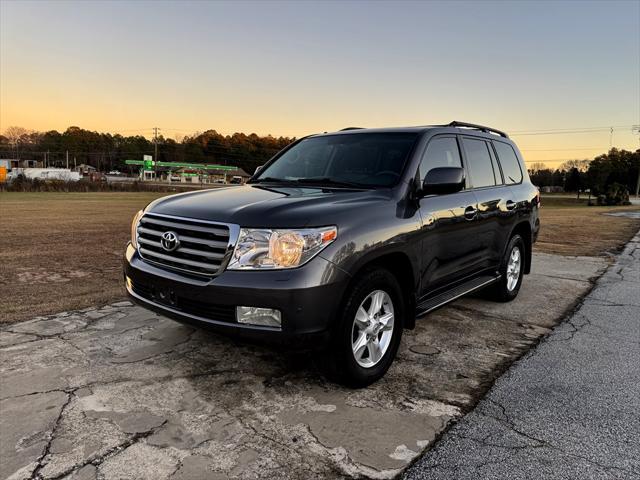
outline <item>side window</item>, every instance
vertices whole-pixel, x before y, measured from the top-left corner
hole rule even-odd
[[[516,184],[522,182],[523,178],[523,174],[517,157],[511,145],[501,142],[496,141],[494,144],[503,173],[506,184]]]
[[[463,138],[463,143],[466,156],[466,161],[471,179],[472,186],[476,188],[478,187],[493,186],[497,183],[488,144],[483,140],[468,138]]]
[[[459,150],[455,137],[434,137],[429,143],[422,157],[420,165],[420,182],[422,183],[428,171],[434,168],[443,167],[462,167]]]

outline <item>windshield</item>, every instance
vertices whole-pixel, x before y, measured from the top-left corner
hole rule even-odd
[[[355,133],[307,138],[303,140],[285,152],[270,165],[262,170],[252,183],[263,183],[272,182],[322,184],[349,187],[375,188],[393,186],[399,181],[403,168],[417,135],[416,133],[394,133]]]

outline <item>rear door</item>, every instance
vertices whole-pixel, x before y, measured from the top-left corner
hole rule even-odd
[[[425,294],[447,284],[463,278],[474,270],[477,259],[477,247],[474,237],[475,214],[477,203],[473,192],[466,189],[456,193],[440,195],[431,195],[420,199],[420,213],[423,221],[422,236],[421,294]],[[422,155],[419,170],[420,185],[429,169],[440,167],[462,167],[461,155],[458,142],[455,135],[437,135],[430,140]]]
[[[478,207],[477,216],[477,240],[480,248],[478,261],[478,265],[482,268],[494,267],[499,264],[505,242],[505,238],[509,233],[512,220],[512,206],[510,202],[512,195],[510,188],[504,184],[502,172],[500,168],[491,142],[481,137],[462,136],[463,156],[468,173],[470,186],[476,198]]]
[[[531,204],[533,188],[530,182],[525,182],[526,172],[524,165],[520,161],[512,145],[503,141],[495,140],[492,142],[503,176],[504,182],[509,190],[510,194],[506,201],[506,213],[504,213],[509,222],[509,227],[504,239],[505,245],[512,230],[517,223],[524,219],[528,220],[531,213]]]

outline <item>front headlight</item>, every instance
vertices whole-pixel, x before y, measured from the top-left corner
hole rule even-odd
[[[258,269],[277,269],[294,268],[306,263],[328,245],[337,238],[337,229],[334,225],[330,227],[299,229],[252,229],[242,228],[231,260],[227,268],[231,270]]]
[[[131,227],[131,243],[133,247],[137,249],[138,248],[137,235],[137,229],[140,218],[144,215],[144,210],[139,210],[135,215],[132,222]]]

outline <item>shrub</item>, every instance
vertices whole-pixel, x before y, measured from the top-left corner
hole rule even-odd
[[[626,185],[624,185],[617,183],[613,183],[608,186],[605,194],[601,194],[597,196],[597,204],[600,205],[612,206],[615,205],[630,205],[629,196],[629,191]]]

